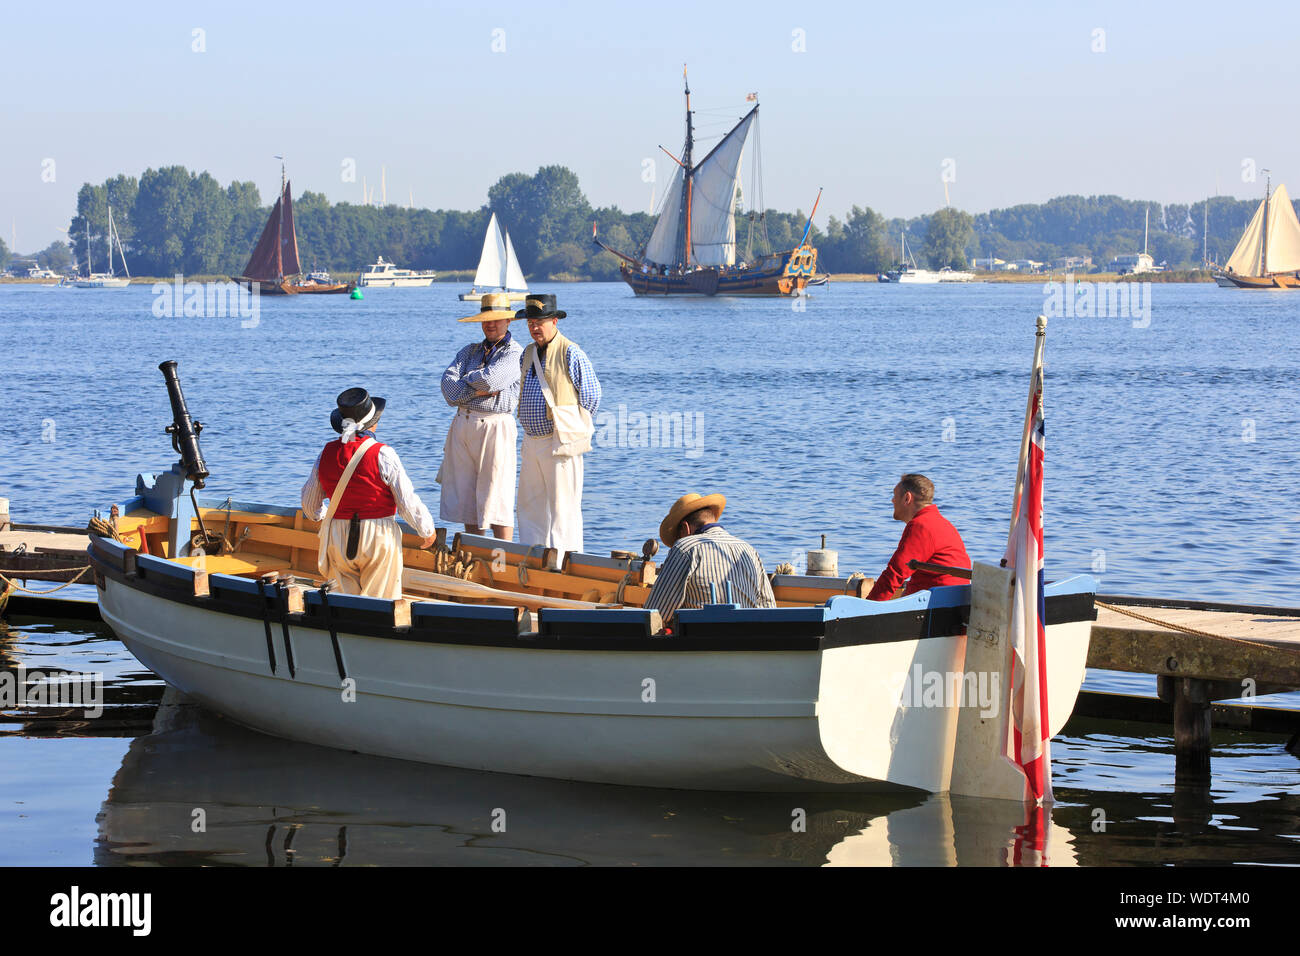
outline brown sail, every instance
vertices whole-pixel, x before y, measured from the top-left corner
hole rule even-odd
[[[270,217],[242,274],[245,278],[278,282],[284,277],[280,254],[281,238],[281,211],[283,195],[276,202]],[[296,236],[293,240],[295,268],[296,266]]]
[[[281,253],[281,275],[298,275],[301,271],[291,195],[291,183],[286,183],[282,198],[283,202],[283,214],[280,247]]]
[[[355,286],[351,283],[324,283],[301,279],[290,281],[286,277],[300,275],[301,269],[291,196],[291,184],[282,177],[282,191],[274,207],[242,276],[250,288],[255,280],[263,294],[313,294],[350,293]]]

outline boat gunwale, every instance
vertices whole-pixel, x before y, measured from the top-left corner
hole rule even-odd
[[[907,607],[887,609],[884,604],[840,595],[820,606],[768,609],[738,609],[725,605],[684,612],[676,634],[655,636],[623,608],[616,617],[603,610],[565,611],[551,618],[545,608],[538,615],[540,631],[522,630],[527,616],[502,614],[507,605],[456,605],[457,615],[425,610],[452,606],[435,602],[413,602],[410,625],[394,624],[394,601],[337,594],[331,601],[328,618],[315,591],[308,590],[303,613],[290,613],[261,593],[254,579],[218,573],[208,575],[209,595],[193,594],[194,571],[111,540],[95,537],[86,551],[99,589],[104,590],[108,578],[125,587],[186,606],[255,621],[283,622],[299,628],[424,644],[442,644],[541,650],[696,652],[731,651],[779,652],[798,651],[820,652],[837,648],[964,635],[969,613],[969,585],[957,585],[911,595]],[[1055,583],[1061,593],[1046,595],[1048,625],[1095,619],[1095,582],[1086,575]]]

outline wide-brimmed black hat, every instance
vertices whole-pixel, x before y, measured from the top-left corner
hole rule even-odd
[[[343,432],[343,421],[348,418],[358,423],[362,430],[372,426],[378,421],[386,406],[386,399],[379,397],[373,397],[363,388],[358,387],[346,390],[338,395],[336,401],[338,407],[332,411],[330,419],[333,429],[339,433]]]
[[[515,319],[561,319],[566,317],[566,312],[556,309],[556,297],[552,294],[529,294],[525,302],[525,308],[515,313]]]

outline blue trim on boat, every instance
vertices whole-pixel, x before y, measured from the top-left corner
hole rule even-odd
[[[422,602],[411,605],[412,625],[417,619],[440,620],[458,620],[501,621],[513,623],[516,619],[518,611],[515,607],[480,605],[463,605]],[[336,599],[331,596],[331,604]]]
[[[329,595],[329,605],[331,609],[391,613],[394,601],[375,597],[356,595],[349,595],[331,591]],[[305,606],[322,606],[323,602],[319,589],[309,589],[304,592]]]
[[[209,576],[209,590],[216,589],[232,591],[254,596],[261,596],[262,594],[257,581],[233,575],[214,573]]]
[[[137,568],[147,575],[158,574],[182,581],[192,583],[194,575],[193,569],[187,566],[178,564],[166,559],[146,554],[139,554],[137,558]]]
[[[708,605],[699,609],[683,609],[676,614],[678,621],[686,625],[711,624],[734,624],[751,623],[760,624],[821,622],[825,620],[826,607],[748,608],[738,608],[734,605]]]
[[[1044,596],[1049,597],[1072,594],[1096,594],[1098,583],[1093,576],[1086,574],[1071,576],[1067,579],[1047,583],[1044,588]]]

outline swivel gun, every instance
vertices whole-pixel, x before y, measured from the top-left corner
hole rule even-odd
[[[201,423],[191,419],[176,370],[178,363],[172,359],[158,365],[167,385],[174,421],[164,429],[171,437],[173,449],[180,455],[180,463],[187,479],[193,482],[193,488],[202,489],[209,474],[199,445],[199,434],[203,427]]]

